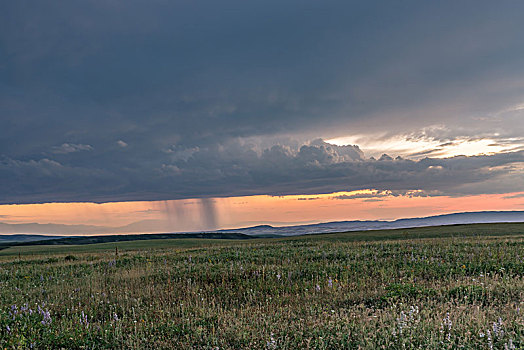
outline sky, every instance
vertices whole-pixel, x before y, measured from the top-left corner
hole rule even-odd
[[[58,1],[32,2],[19,0],[0,2],[0,222],[11,224],[33,222],[123,226],[135,223],[144,231],[185,231],[267,224],[280,225],[350,219],[390,219],[473,210],[523,210],[524,194],[524,23],[521,19],[524,3],[511,1],[269,1]]]

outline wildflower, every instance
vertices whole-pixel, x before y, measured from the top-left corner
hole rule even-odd
[[[504,333],[504,331],[502,327],[502,321],[500,317],[499,316],[498,322],[494,322],[493,325],[493,333],[495,336],[495,337],[499,338],[503,337]]]
[[[410,306],[410,308],[408,317],[412,322],[415,318],[415,315],[419,313],[419,307],[417,306]]]
[[[89,327],[88,317],[87,316],[84,312],[85,311],[82,311],[81,316],[80,323],[86,326],[87,327]]]
[[[404,312],[402,310],[398,319],[397,317],[397,323],[399,331],[399,334],[402,335],[403,329],[407,327],[407,318]]]
[[[17,305],[13,305],[12,304],[11,309],[9,313],[12,317],[13,321],[15,319],[17,314],[18,314],[18,310]]]
[[[52,322],[49,311],[47,310],[46,310],[42,312],[43,320],[41,322],[42,325],[47,325],[51,323]]]
[[[274,337],[273,333],[271,333],[270,337],[270,341],[267,341],[267,349],[277,349],[277,343]]]
[[[451,340],[451,334],[452,322],[450,318],[450,314],[448,313],[447,313],[441,324],[441,333],[444,333],[445,328],[447,329],[446,336],[446,340],[449,341]]]
[[[504,349],[507,350],[512,350],[516,349],[515,345],[514,345],[512,340],[510,337],[509,342],[504,344]]]
[[[400,312],[400,316],[397,319],[397,326],[396,330],[393,330],[392,333],[394,336],[398,335],[402,335],[405,329],[410,327],[410,326],[414,325],[415,322],[417,322],[416,316],[419,312],[419,310],[418,306],[410,306],[410,308],[407,314],[403,311]]]
[[[316,283],[316,287],[315,287],[317,291],[320,291],[321,289],[319,285],[317,284]]]
[[[331,288],[333,285],[333,281],[331,277],[329,277],[328,282],[328,286]]]
[[[8,333],[11,333],[11,329],[8,324],[6,327]]]
[[[493,350],[493,343],[491,333],[488,329],[486,333],[487,334],[488,346],[490,350]]]
[[[113,319],[115,322],[119,321],[118,315],[115,313],[114,312]]]

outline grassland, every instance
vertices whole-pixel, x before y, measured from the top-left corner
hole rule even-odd
[[[14,247],[0,251],[0,348],[116,348],[155,349],[160,348],[201,349],[337,349],[342,348],[359,349],[501,349],[524,348],[524,241],[524,224],[498,224],[494,225],[470,225],[402,230],[344,233],[280,239],[261,239],[244,241],[208,240],[160,240],[63,246],[36,246]]]

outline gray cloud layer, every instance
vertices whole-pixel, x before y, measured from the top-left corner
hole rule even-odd
[[[294,1],[194,1],[190,2],[138,1],[69,1],[36,2],[18,1],[0,3],[0,203],[55,201],[162,199],[265,193],[272,194],[321,192],[368,187],[397,190],[424,189],[455,194],[522,190],[522,152],[471,158],[380,161],[367,160],[356,148],[331,148],[320,143],[306,144],[304,140],[378,131],[396,135],[437,123],[448,126],[449,134],[437,136],[446,142],[460,136],[497,135],[505,140],[524,135],[523,110],[517,107],[524,102],[524,50],[522,14],[524,3],[477,1],[456,2]],[[258,140],[256,146],[248,144],[253,137]],[[299,141],[289,142],[287,135]]]

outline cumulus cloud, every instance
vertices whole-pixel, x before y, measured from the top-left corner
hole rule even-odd
[[[53,153],[58,154],[64,154],[77,152],[82,151],[89,151],[93,150],[93,147],[89,145],[85,144],[78,144],[64,143],[60,146],[53,147]]]
[[[374,199],[378,200],[379,198],[392,196],[396,197],[400,196],[413,197],[425,197],[433,195],[433,196],[442,194],[441,192],[435,191],[432,192],[419,190],[376,190],[370,189],[372,190],[361,193],[349,194],[339,195],[332,197],[335,199],[339,199],[343,200],[350,199]],[[367,200],[370,202],[376,200]]]

